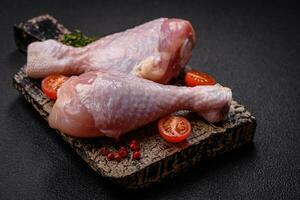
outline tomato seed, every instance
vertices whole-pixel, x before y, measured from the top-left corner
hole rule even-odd
[[[128,156],[128,152],[124,150],[119,150],[119,154],[122,158],[126,158]]]
[[[131,144],[137,144],[137,141],[133,139],[131,142]]]
[[[138,144],[137,143],[134,143],[130,144],[130,149],[134,151],[136,151],[140,149]]]
[[[119,150],[127,151],[127,148],[125,147],[121,147]]]
[[[107,159],[110,160],[114,160],[114,153],[110,153],[107,155]]]
[[[119,162],[122,160],[122,159],[119,153],[114,153],[114,159]]]
[[[141,155],[140,151],[135,151],[133,154],[133,159],[137,159],[136,160],[140,159]]]
[[[103,156],[107,156],[110,152],[109,151],[106,147],[101,147],[103,148],[99,148],[101,149],[99,150],[101,155]]]

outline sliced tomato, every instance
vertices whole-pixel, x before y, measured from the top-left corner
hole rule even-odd
[[[66,76],[61,75],[57,74],[53,74],[48,76],[43,79],[41,84],[42,90],[50,99],[55,100],[57,97],[57,91],[62,84],[63,83],[69,78]]]
[[[185,76],[185,82],[187,86],[193,87],[199,85],[212,85],[216,84],[216,82],[214,78],[209,75],[195,70],[190,70],[192,71],[187,72]]]
[[[183,117],[177,116],[168,116],[161,118],[158,123],[158,127],[160,135],[166,140],[169,142],[176,143],[180,142],[184,140],[190,135],[191,129],[191,125],[189,121]]]

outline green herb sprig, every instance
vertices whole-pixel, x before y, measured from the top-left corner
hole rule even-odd
[[[66,34],[65,34],[63,38],[62,43],[75,47],[83,47],[93,42],[98,39],[95,37],[89,37],[83,34],[80,30],[76,29],[75,28],[74,33]]]

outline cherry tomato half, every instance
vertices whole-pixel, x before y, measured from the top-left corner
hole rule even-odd
[[[216,82],[214,78],[209,75],[195,70],[190,70],[192,71],[187,72],[185,76],[185,82],[187,86],[193,87],[199,85],[212,85],[216,84]]]
[[[191,125],[189,121],[183,117],[177,116],[168,116],[161,118],[158,123],[158,127],[160,135],[166,140],[169,142],[176,143],[180,142],[184,140],[190,135],[191,129]]]
[[[50,99],[55,100],[57,97],[57,91],[63,82],[64,83],[68,78],[68,77],[61,75],[57,74],[53,74],[48,76],[43,79],[41,84],[42,90]]]

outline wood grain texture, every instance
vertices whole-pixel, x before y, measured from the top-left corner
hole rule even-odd
[[[190,137],[184,142],[177,144],[168,143],[159,136],[156,123],[153,123],[125,135],[117,142],[108,138],[99,138],[83,139],[68,136],[57,130],[56,131],[94,170],[102,176],[107,178],[128,188],[134,188],[132,189],[147,187],[155,183],[158,183],[174,176],[203,160],[205,160],[234,149],[252,141],[255,132],[256,124],[255,118],[241,105],[233,100],[228,117],[223,123],[215,124],[210,123],[204,120],[196,114],[188,111],[180,111],[175,114],[185,116],[191,122],[192,126],[192,132]],[[25,98],[41,115],[46,120],[54,103],[44,95],[40,89],[38,83],[28,78],[24,72],[23,68],[13,77],[14,86]],[[110,149],[117,149],[121,146],[126,146],[133,138],[139,140],[141,147],[142,157],[139,161],[133,160],[130,156],[120,162],[114,161],[109,161],[99,153],[99,148],[104,146]]]
[[[14,25],[14,36],[15,42],[17,46],[20,51],[25,52],[27,51],[27,46],[31,43],[37,41],[41,41],[49,39],[62,40],[64,34],[67,34],[71,32],[61,24],[53,17],[51,15],[45,14],[46,15],[41,15],[20,23]]]

